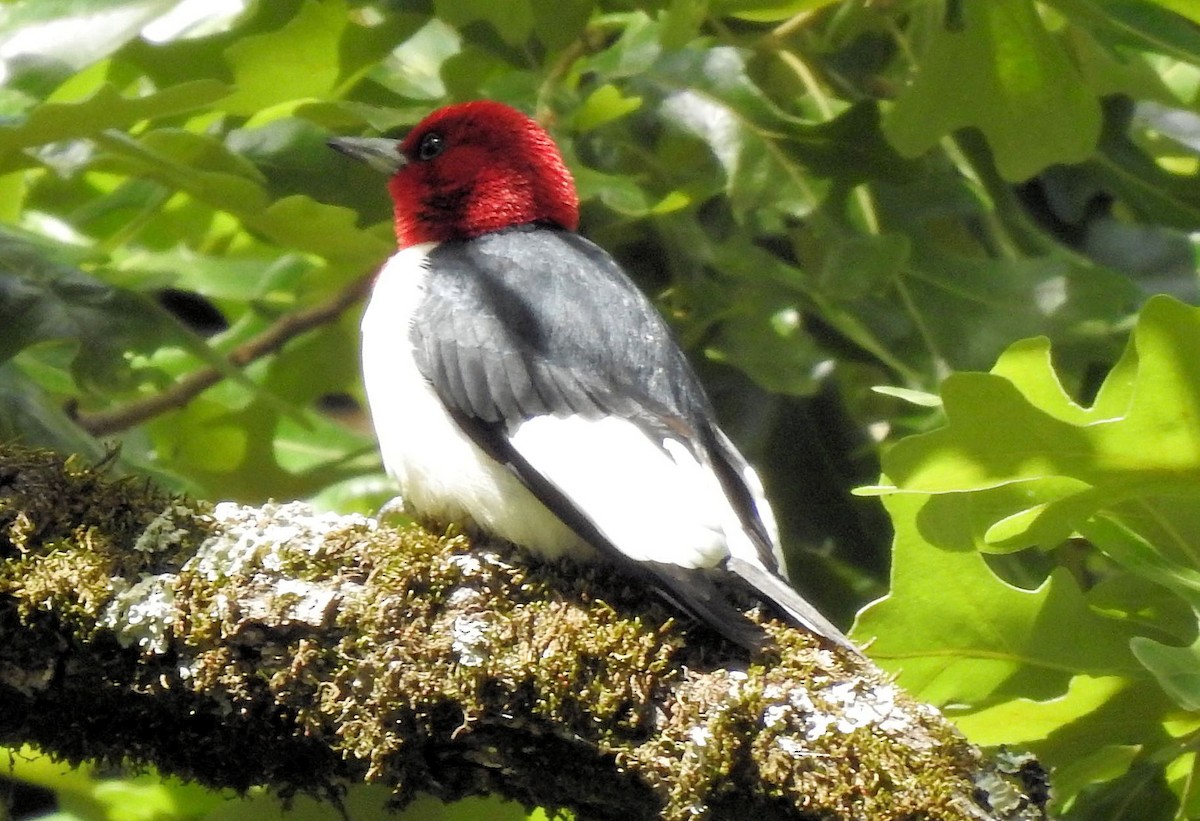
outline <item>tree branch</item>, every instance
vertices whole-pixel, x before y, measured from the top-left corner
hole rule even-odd
[[[169,388],[155,395],[135,400],[124,405],[99,411],[69,410],[77,424],[96,437],[119,432],[170,410],[182,408],[202,392],[220,381],[226,375],[214,367],[203,367],[179,379]],[[326,301],[302,310],[284,314],[265,330],[229,353],[228,360],[231,365],[240,368],[282,348],[287,342],[303,333],[333,320],[351,305],[365,297],[374,279],[374,273],[352,282]]]
[[[116,480],[48,454],[0,446],[0,744],[31,742],[68,760],[137,761],[214,786],[332,792],[349,782],[374,781],[391,785],[400,804],[421,790],[449,800],[484,791],[602,819],[829,819],[1044,819],[1044,775],[1032,760],[986,759],[931,707],[915,702],[867,663],[823,648],[804,632],[768,621],[777,648],[753,659],[671,619],[636,582],[601,568],[531,563],[513,549],[411,527],[396,530],[364,517],[321,515],[298,503],[251,508],[225,503],[210,507],[165,495],[137,480]]]

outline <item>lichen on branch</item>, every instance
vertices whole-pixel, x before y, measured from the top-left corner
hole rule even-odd
[[[420,790],[448,799],[489,791],[537,805],[570,807],[591,818],[1032,819],[1045,817],[1036,767],[986,759],[931,707],[916,703],[870,664],[825,648],[804,632],[767,619],[774,646],[754,659],[675,619],[639,582],[600,567],[536,563],[514,548],[411,526],[395,528],[361,516],[322,515],[299,503],[248,506],[194,502],[45,453],[0,445],[0,743],[31,743],[70,760],[144,763],[206,784],[243,789],[255,784],[328,794],[361,780],[387,783],[401,805]]]

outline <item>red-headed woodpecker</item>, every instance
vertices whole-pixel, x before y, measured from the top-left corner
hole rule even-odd
[[[666,598],[737,645],[759,647],[765,634],[720,594],[712,575],[728,570],[807,629],[856,653],[850,641],[785,582],[775,522],[756,474],[719,426],[702,386],[659,313],[606,252],[577,234],[578,202],[573,180],[551,138],[533,119],[501,103],[477,101],[440,108],[399,141],[375,138],[335,138],[329,145],[388,174],[400,250],[381,269],[363,320],[363,366],[365,387],[385,466],[398,483],[406,509],[439,520],[463,523],[548,556],[603,556],[648,580]]]

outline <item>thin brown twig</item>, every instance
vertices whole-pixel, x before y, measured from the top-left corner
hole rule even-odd
[[[75,410],[72,414],[77,424],[93,435],[100,436],[116,433],[171,410],[184,407],[200,393],[218,383],[225,376],[220,369],[208,366],[184,376],[167,389],[155,395],[138,399],[117,407],[92,412]],[[332,297],[321,303],[283,315],[265,330],[229,353],[228,362],[239,369],[282,348],[288,341],[303,333],[333,320],[351,305],[364,297],[375,277],[373,273],[353,281]]]

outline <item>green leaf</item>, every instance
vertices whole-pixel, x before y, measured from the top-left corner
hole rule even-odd
[[[124,97],[107,84],[87,99],[72,103],[45,103],[35,108],[22,123],[0,125],[0,173],[32,164],[33,160],[18,153],[23,149],[62,140],[83,138],[113,128],[130,128],[139,121],[193,111],[224,97],[228,92],[228,86],[212,80],[198,80],[137,97]]]
[[[1200,222],[1200,192],[1197,188],[1195,174],[1173,174],[1163,167],[1156,157],[1132,139],[1129,133],[1131,111],[1119,109],[1120,102],[1112,102],[1108,107],[1117,109],[1112,116],[1107,117],[1101,141],[1101,151],[1085,167],[1103,182],[1105,190],[1115,196],[1151,224],[1174,227],[1184,231],[1193,231]]]
[[[882,395],[893,397],[920,407],[939,408],[943,405],[941,398],[936,394],[891,386],[873,386],[871,390]]]
[[[1144,51],[1166,55],[1194,63],[1200,61],[1200,32],[1195,24],[1200,23],[1200,11],[1187,0],[1067,0],[1050,0],[1051,4],[1057,6],[1073,18],[1086,21],[1122,44]]]
[[[1200,9],[1188,0],[1154,0],[1155,4],[1187,18],[1200,26]]]
[[[368,72],[368,76],[401,96],[416,100],[439,100],[448,93],[441,72],[445,61],[462,50],[462,38],[454,28],[436,18],[431,20],[411,37],[392,51],[386,58]]]
[[[644,217],[650,212],[651,206],[650,196],[638,183],[623,175],[602,173],[581,165],[575,165],[573,173],[581,202],[599,200],[608,208],[620,214],[633,217]]]
[[[853,235],[840,242],[831,241],[823,260],[817,283],[825,297],[842,301],[853,301],[885,290],[899,275],[910,254],[910,247],[906,236],[899,234],[880,234],[864,236]]]
[[[1200,710],[1200,639],[1185,648],[1163,644],[1139,635],[1132,640],[1131,647],[1135,656],[1153,675],[1165,692],[1183,709],[1194,712]]]
[[[726,192],[736,215],[743,218],[753,210],[769,206],[795,216],[807,215],[820,203],[828,186],[808,175],[792,151],[790,141],[801,122],[782,113],[748,77],[743,52],[729,47],[702,50],[685,50],[668,54],[656,67],[649,82],[659,88],[648,88],[644,94],[660,99],[659,116],[705,143],[724,173]]]
[[[224,406],[204,397],[190,402],[184,410],[161,419],[160,453],[169,458],[174,466],[188,475],[198,476],[232,473],[247,459],[252,436]]]
[[[447,23],[460,29],[477,22],[488,23],[509,45],[523,45],[533,32],[534,22],[534,13],[530,0],[510,0],[504,3],[497,3],[490,0],[435,0],[434,9],[437,17]],[[571,5],[576,0],[566,0],[565,5]]]
[[[305,260],[296,255],[268,258],[250,255],[238,258],[200,254],[183,245],[163,252],[137,251],[119,255],[118,268],[111,278],[116,283],[131,283],[140,290],[159,287],[172,287],[193,292],[214,300],[242,303],[269,298],[275,269],[284,266],[313,265],[311,259]]]
[[[954,723],[975,743],[986,746],[1026,744],[1046,737],[1063,726],[1085,718],[1103,705],[1128,684],[1126,679],[1119,677],[1096,677],[1081,675],[1072,678],[1065,693],[1048,700],[1036,700],[1020,697],[969,714],[953,716]]]
[[[394,246],[390,241],[356,227],[357,215],[345,207],[326,205],[303,195],[294,195],[270,203],[260,174],[254,166],[211,137],[174,129],[160,129],[148,133],[138,141],[114,136],[104,140],[103,145],[112,152],[106,162],[157,179],[170,186],[185,191],[208,205],[237,215],[247,227],[264,234],[282,244],[318,254],[352,268],[365,268],[383,258]],[[380,200],[386,195],[382,179],[380,183]]]
[[[333,91],[340,74],[339,41],[347,22],[347,10],[343,0],[307,0],[292,19],[278,30],[244,38],[229,47],[224,54],[234,75],[236,92],[222,104],[224,109],[234,114],[253,115],[282,103],[297,103],[310,99],[322,99]]]
[[[607,84],[598,88],[589,95],[575,114],[574,126],[578,131],[585,132],[625,116],[639,109],[642,105],[642,98],[634,96],[625,97],[615,85]]]
[[[273,441],[275,458],[281,469],[294,474],[303,474],[344,461],[351,457],[365,457],[367,462],[376,463],[376,446],[373,437],[352,432],[318,414],[306,414],[302,419],[296,420],[291,417],[282,418],[275,432]]]
[[[1052,361],[1050,340],[1044,336],[1014,342],[999,358],[991,371],[993,375],[1002,377],[1019,386],[1023,396],[1036,406],[1063,422],[1082,425],[1094,421],[1102,410],[1097,408],[1087,409],[1075,403],[1066,391],[1055,373]]]
[[[653,21],[644,11],[632,12],[624,21],[618,39],[607,49],[587,60],[586,67],[611,80],[636,78],[649,72],[663,54],[659,34],[659,24]]]
[[[1111,334],[1135,307],[1136,291],[1128,281],[1100,268],[1073,265],[1059,256],[1030,256],[1013,259],[993,259],[935,246],[921,237],[914,246],[895,291],[879,291],[853,307],[863,324],[888,327],[881,317],[904,316],[906,334],[890,346],[916,348],[942,368],[963,369],[985,368],[1017,338],[1043,333],[1066,345],[1082,346],[1093,357],[1105,334]]]
[[[1197,634],[1197,620],[1194,609],[1174,590],[1152,581],[1140,574],[1128,571],[1124,560],[1116,559],[1122,566],[1099,581],[1087,594],[1090,606],[1098,613],[1128,620],[1140,634],[1148,632],[1176,642],[1189,643]],[[1105,551],[1112,555],[1111,545],[1106,544]]]
[[[71,767],[27,746],[9,755],[11,774],[22,781],[55,790],[60,807],[68,817],[90,821],[192,821],[207,817],[230,800],[226,795],[175,779],[154,774],[145,774],[123,779],[98,777],[89,765]]]
[[[116,134],[106,135],[99,143],[109,152],[104,161],[105,165],[131,174],[151,177],[170,187],[185,191],[206,204],[242,216],[254,215],[265,208],[268,201],[261,176],[253,165],[229,151],[221,141],[209,136],[174,128],[150,131],[138,139]]]
[[[1144,761],[1167,760],[1176,755],[1176,740],[1171,738],[1164,725],[1186,723],[1191,717],[1180,713],[1149,675],[1130,680],[1086,716],[1062,725],[1043,739],[1029,742],[1028,747],[1051,771],[1057,806],[1065,818],[1109,818],[1115,821],[1129,817],[1128,812],[1107,815],[1093,814],[1082,807],[1091,807],[1096,799],[1096,784],[1111,782],[1123,786],[1131,795],[1138,793],[1137,780],[1149,774],[1139,772]],[[1170,819],[1171,815],[1142,814],[1139,807],[1136,817]],[[1013,727],[1019,735],[1022,728]]]
[[[360,273],[381,261],[396,248],[389,230],[385,235],[356,227],[357,214],[348,208],[326,205],[306,196],[296,195],[279,200],[250,222],[253,227],[280,243],[319,255],[331,261],[342,264],[355,273]]]
[[[914,83],[901,95],[884,123],[884,132],[902,155],[916,157],[933,147],[939,139],[957,129],[973,126],[982,130],[995,157],[996,166],[1004,178],[1013,181],[1026,180],[1051,164],[1082,162],[1095,150],[1101,130],[1101,106],[1058,41],[1047,32],[1032,0],[993,0],[961,4],[962,30],[941,29],[922,58]]]
[[[1101,388],[1106,401],[1088,410],[1070,407],[1063,391],[1046,391],[1047,376],[1041,366],[1022,372],[1019,384],[996,374],[961,373],[947,378],[942,391],[948,422],[947,428],[903,441],[884,458],[885,472],[906,490],[935,493],[975,490],[1052,476],[1079,478],[1094,487],[1136,477],[1167,487],[1197,490],[1200,455],[1200,400],[1187,387],[1200,381],[1200,312],[1168,297],[1155,297],[1143,309],[1133,340],[1139,360],[1136,381],[1129,386],[1124,370],[1118,374],[1118,386],[1131,392],[1128,408],[1119,417],[1108,414],[1119,395]],[[1053,413],[1037,403],[1047,403]]]
[[[670,0],[659,18],[659,36],[663,48],[668,51],[675,51],[683,47],[697,37],[709,11],[707,0]]]
[[[1181,815],[1178,797],[1170,792],[1165,780],[1163,764],[1142,755],[1135,759],[1128,771],[1119,779],[1095,785],[1077,795],[1070,806],[1071,817],[1091,821],[1125,821],[1134,817],[1140,821],[1180,821],[1188,816]]]
[[[220,359],[199,339],[188,332],[154,302],[140,294],[108,285],[71,266],[58,263],[48,258],[49,248],[38,248],[8,233],[0,233],[0,300],[0,364],[8,360],[22,350],[41,341],[68,340],[78,344],[71,366],[76,383],[89,389],[131,387],[133,376],[126,357],[131,352],[149,352],[164,344],[176,344],[212,362]]]
[[[807,12],[811,12],[833,4],[837,0],[712,0],[711,5],[713,14],[732,17],[755,22],[773,22],[786,20]]]
[[[821,204],[833,179],[844,188],[875,176],[902,181],[915,172],[914,166],[896,153],[880,134],[878,107],[870,102],[853,105],[829,121],[813,123],[782,111],[748,73],[747,55],[735,48],[701,49],[690,48],[670,53],[656,64],[648,80],[633,85],[649,97],[662,99],[657,108],[660,117],[704,142],[724,172],[727,192],[736,215],[743,217],[755,208],[773,207],[795,216],[804,216]]]
[[[1195,818],[1200,811],[1200,759],[1195,752],[1187,752],[1172,761],[1166,768],[1166,778],[1172,789],[1180,798],[1180,817]]]
[[[347,814],[356,819],[380,819],[391,818],[397,821],[477,821],[484,818],[499,821],[543,821],[547,817],[538,810],[530,814],[517,803],[493,797],[474,797],[452,803],[445,803],[429,796],[419,795],[401,812],[384,810],[391,791],[384,786],[359,784],[350,786],[345,797],[337,804],[301,795],[289,799],[286,810],[276,795],[263,792],[240,801],[229,801],[207,816],[207,821],[342,821]]]
[[[704,351],[713,360],[733,363],[766,389],[776,393],[802,395],[812,393],[818,383],[817,372],[823,357],[801,324],[799,313],[790,301],[762,292],[755,294],[743,293],[737,306],[722,314],[716,338]]]
[[[1129,572],[1159,585],[1200,609],[1200,505],[1200,393],[1200,310],[1166,297],[1155,297],[1144,307],[1125,353],[1107,377],[1090,408],[1072,402],[1055,377],[1045,340],[1029,340],[1012,347],[990,374],[956,374],[946,380],[941,391],[948,425],[941,429],[903,440],[883,457],[885,472],[922,512],[914,521],[922,538],[942,547],[975,548],[1007,542],[1010,548],[1031,545],[1053,546],[1076,531]],[[1200,643],[1182,649],[1137,636],[1131,650],[1173,699],[1188,710],[1200,709]],[[1161,628],[1175,634],[1183,625],[1174,617]]]
[[[1156,297],[1144,309],[1127,353],[1102,386],[1092,408],[1077,407],[1056,382],[1043,343],[1020,343],[991,374],[956,373],[944,382],[942,393],[948,423],[945,428],[903,441],[884,456],[884,470],[905,491],[939,494],[986,491],[993,502],[985,542],[1008,550],[1038,544],[1051,546],[1087,525],[1090,516],[1103,510],[1151,542],[1166,561],[1196,567],[1200,520],[1195,505],[1181,502],[1200,494],[1200,401],[1188,387],[1200,379],[1195,360],[1200,352],[1200,314],[1167,297]],[[1129,561],[1134,554],[1119,539],[1111,544],[1113,558]],[[1147,566],[1144,561],[1129,567],[1136,572]]]
[[[595,5],[591,0],[529,0],[534,16],[534,32],[538,40],[552,53],[566,48],[584,36]]]
[[[93,437],[83,430],[33,381],[10,361],[0,366],[0,441],[21,443],[26,446],[46,448],[62,453],[75,453],[93,461],[99,461],[106,455],[104,447]]]
[[[786,143],[790,152],[814,174],[832,178],[847,186],[866,181],[900,182],[911,179],[925,170],[901,155],[883,135],[879,106],[872,102],[857,102],[830,120],[821,123],[797,125],[790,132]]]
[[[1023,683],[1025,695],[1043,699],[1062,694],[1076,675],[1138,677],[1140,668],[1128,649],[1129,631],[1118,621],[1093,614],[1069,573],[1057,570],[1037,590],[1023,590],[1000,581],[974,549],[971,530],[961,514],[963,495],[949,497],[956,509],[928,512],[929,499],[912,493],[884,497],[895,530],[890,593],[861,612],[853,630],[855,640],[869,647],[872,659],[898,676],[901,684],[919,698],[936,704],[983,705],[1004,686],[1018,693],[1017,682]],[[936,529],[936,548],[924,534]]]
[[[1138,745],[1111,744],[1082,750],[1082,755],[1074,755],[1053,768],[1053,782],[1056,792],[1064,796],[1074,796],[1086,787],[1097,783],[1114,781],[1126,773],[1141,750]]]
[[[1131,573],[1166,588],[1189,604],[1195,612],[1200,612],[1200,569],[1171,559],[1160,548],[1113,515],[1102,514],[1093,516],[1079,527],[1080,533]],[[1194,617],[1190,625],[1193,631],[1196,625]]]

